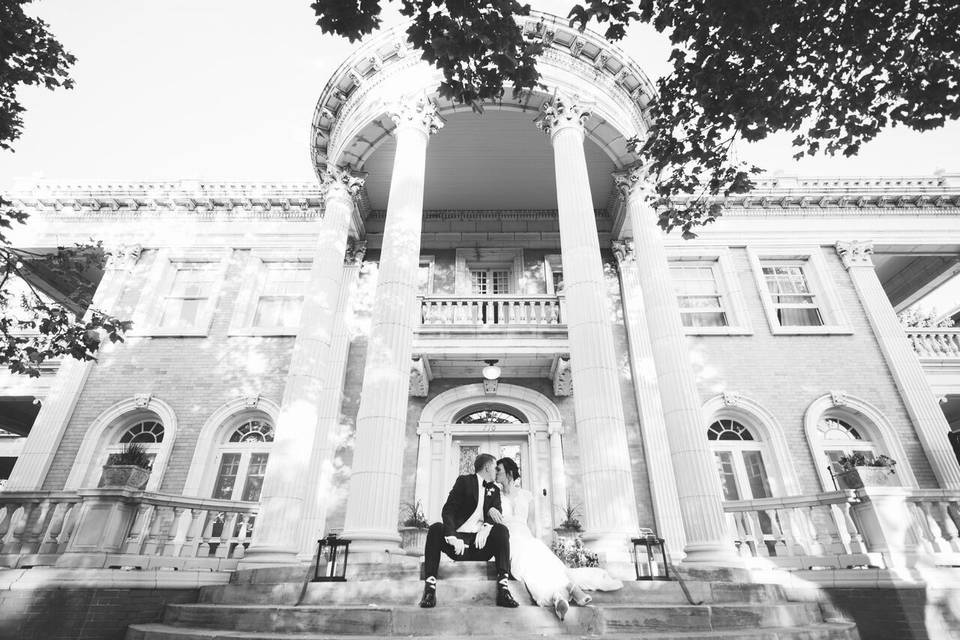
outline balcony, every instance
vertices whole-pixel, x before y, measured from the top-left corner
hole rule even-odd
[[[563,296],[543,295],[512,295],[424,296],[419,297],[421,330],[483,329],[536,330],[565,329],[565,304]]]
[[[911,328],[906,331],[907,337],[910,341],[914,350],[923,361],[949,361],[960,364],[960,328]]]

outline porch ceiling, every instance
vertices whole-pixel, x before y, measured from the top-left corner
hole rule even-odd
[[[960,271],[960,255],[948,255],[877,253],[873,256],[876,272],[889,299],[897,311],[904,309],[935,289]]]
[[[502,367],[501,379],[512,378],[549,378],[557,355],[539,354],[519,355],[502,353],[498,354],[478,353],[472,354],[462,354],[442,356],[426,356],[434,379],[443,378],[474,379],[478,382],[482,381],[481,371],[485,365],[484,360],[491,359],[498,360],[497,366]]]

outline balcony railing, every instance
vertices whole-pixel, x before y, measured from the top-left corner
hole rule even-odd
[[[564,300],[562,296],[539,295],[473,295],[469,296],[420,296],[420,322],[423,327],[509,327],[514,328],[527,327],[531,328],[556,327],[564,323]]]
[[[906,334],[918,356],[925,359],[960,360],[960,328],[911,328],[906,330]]]
[[[77,492],[3,492],[0,496],[0,566],[13,567],[43,565],[99,567],[132,566],[143,568],[164,567],[221,570],[235,568],[249,543],[258,508],[258,504],[111,489],[96,489]]]

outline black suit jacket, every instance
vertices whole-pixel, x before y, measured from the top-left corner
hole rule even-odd
[[[479,485],[476,474],[459,476],[450,492],[442,510],[442,517],[445,536],[455,535],[457,529],[465,523],[475,510],[478,502],[478,493]],[[502,512],[501,499],[499,488],[492,483],[483,489],[484,494],[482,511],[484,522],[494,524],[489,515],[489,509],[494,508]]]

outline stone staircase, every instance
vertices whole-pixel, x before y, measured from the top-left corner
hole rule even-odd
[[[418,564],[373,563],[352,567],[353,578],[344,583],[310,583],[303,591],[304,568],[278,568],[237,571],[227,585],[203,587],[198,604],[168,605],[161,623],[131,625],[126,640],[202,640],[299,638],[304,640],[355,639],[425,636],[479,640],[528,640],[545,636],[666,640],[694,639],[801,640],[859,640],[853,623],[825,622],[817,603],[788,602],[780,586],[737,582],[730,571],[690,572],[687,584],[694,601],[703,601],[701,605],[689,605],[678,582],[625,582],[623,589],[613,592],[592,592],[595,601],[588,607],[572,607],[563,623],[551,611],[532,604],[521,583],[511,582],[511,590],[521,606],[515,610],[494,607],[495,586],[492,565],[444,562],[441,566],[437,609],[422,609],[417,606],[422,590]]]

